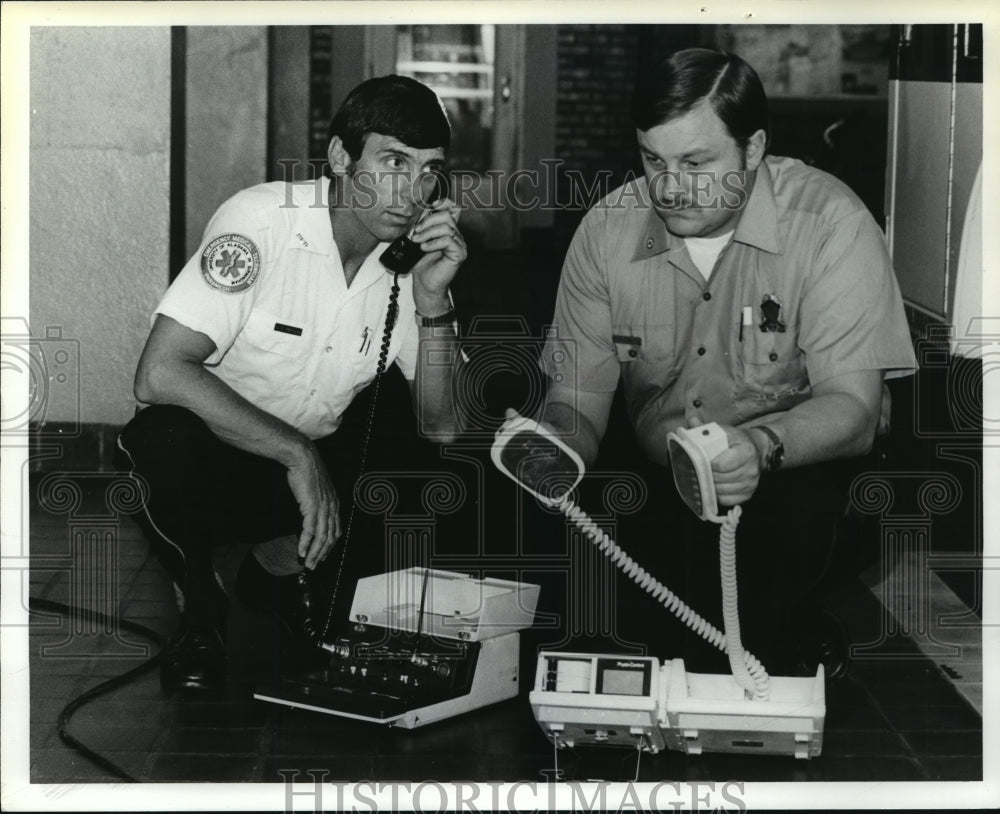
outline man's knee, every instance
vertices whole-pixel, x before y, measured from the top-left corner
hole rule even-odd
[[[140,470],[156,464],[175,467],[203,458],[208,450],[219,442],[203,420],[193,412],[185,408],[173,405],[153,405],[142,410],[128,423],[119,436],[118,447],[127,455],[123,465]]]

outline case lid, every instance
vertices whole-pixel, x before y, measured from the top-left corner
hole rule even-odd
[[[497,579],[476,579],[461,573],[425,568],[411,568],[360,579],[357,584],[350,615],[351,620],[390,629],[407,631],[466,641],[477,641],[496,637],[529,627],[533,621],[539,590],[537,585]]]

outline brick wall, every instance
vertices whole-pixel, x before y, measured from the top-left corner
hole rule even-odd
[[[556,157],[562,161],[558,175],[560,204],[572,201],[555,214],[555,228],[562,238],[568,230],[570,235],[586,209],[588,188],[609,191],[619,185],[632,164],[635,151],[633,130],[629,117],[629,101],[636,74],[639,34],[638,27],[623,25],[568,25],[558,27],[557,42]]]

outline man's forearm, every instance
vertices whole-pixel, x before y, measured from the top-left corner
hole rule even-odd
[[[457,389],[456,382],[462,363],[461,351],[456,331],[452,325],[419,328],[420,351],[418,357],[414,387],[416,408],[419,414],[419,425],[426,436],[444,443],[454,440],[464,424],[460,401],[456,396]]]
[[[591,467],[597,458],[600,442],[600,435],[590,421],[580,412],[570,405],[561,401],[547,400],[538,419],[549,426],[564,441],[577,452],[586,467]]]
[[[152,404],[171,404],[186,408],[198,415],[220,439],[235,447],[279,462],[289,467],[299,462],[309,451],[311,444],[308,438],[286,423],[253,405],[221,380],[206,370],[200,363],[192,361],[178,361],[159,365],[144,377],[141,388],[137,384],[137,393],[143,401]]]
[[[830,393],[814,397],[787,411],[763,416],[741,425],[744,430],[762,424],[772,427],[782,441],[784,448],[783,468],[802,466],[840,458],[846,458],[864,455],[870,450],[874,439],[878,416],[859,397],[849,393]],[[749,432],[759,450],[766,449],[766,441],[759,432]]]

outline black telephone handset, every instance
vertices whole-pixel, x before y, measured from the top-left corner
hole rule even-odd
[[[409,272],[423,256],[424,252],[419,244],[412,240],[408,233],[398,238],[389,245],[379,258],[381,263],[389,273],[398,274],[404,274]],[[448,187],[446,176],[440,172],[433,172],[433,186],[426,198],[421,200],[421,205],[425,208],[429,208],[438,200],[447,197]]]

